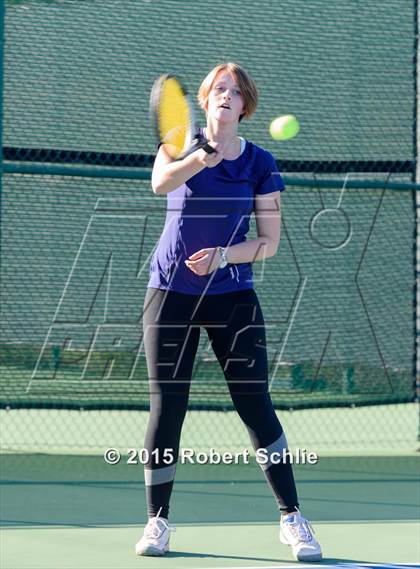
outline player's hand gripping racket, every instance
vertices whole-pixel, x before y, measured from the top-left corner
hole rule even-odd
[[[198,149],[203,148],[208,154],[216,152],[208,143],[207,139],[201,135],[195,122],[193,109],[186,90],[178,78],[172,74],[163,74],[155,81],[151,91],[150,102],[150,114],[159,142],[165,144],[165,149],[173,159],[181,159]]]

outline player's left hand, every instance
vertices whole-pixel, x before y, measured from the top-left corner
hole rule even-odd
[[[196,274],[200,276],[206,275],[214,271],[218,268],[221,259],[217,248],[206,248],[198,251],[191,255],[185,262],[186,266],[192,271]]]

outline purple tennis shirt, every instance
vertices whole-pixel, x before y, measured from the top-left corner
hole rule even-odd
[[[254,196],[284,190],[285,186],[273,156],[267,151],[249,141],[245,141],[245,148],[236,160],[223,160],[214,168],[205,168],[167,195],[167,208],[165,224],[158,244],[151,259],[149,287],[196,295],[209,294],[219,294],[253,288],[252,262],[232,264],[202,276],[197,275],[186,266],[184,261],[200,249],[221,246],[231,246],[246,241],[250,218],[254,210]]]

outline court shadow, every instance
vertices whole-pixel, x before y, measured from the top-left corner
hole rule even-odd
[[[273,558],[246,556],[222,555],[218,555],[207,553],[195,553],[183,551],[171,551],[166,554],[166,558],[188,558],[203,559],[207,558],[216,559],[225,559],[243,561],[274,562],[289,563],[295,561],[290,557],[285,558],[279,557]],[[360,559],[350,558],[325,558],[317,564],[326,565],[332,565],[348,563],[359,563],[368,564],[372,562]]]
[[[278,557],[274,558],[258,557],[245,556],[225,555],[219,555],[208,553],[196,553],[180,551],[170,551],[164,557],[171,558],[190,558],[203,559],[207,558],[218,559],[226,559],[242,561],[245,560],[253,561],[272,562],[289,562],[291,558],[282,558]]]
[[[336,566],[338,564],[350,563],[367,564],[372,564],[372,560],[368,561],[358,558],[357,559],[353,558],[324,558],[320,563],[324,565],[332,565]]]

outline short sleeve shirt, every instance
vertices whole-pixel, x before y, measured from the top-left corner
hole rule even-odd
[[[218,294],[253,288],[252,262],[229,264],[206,275],[198,276],[186,266],[184,261],[200,249],[231,246],[246,241],[250,218],[254,210],[255,195],[263,195],[285,189],[284,183],[273,156],[267,151],[247,140],[240,157],[234,160],[223,160],[214,168],[205,168],[167,195],[167,208],[165,225],[151,261],[148,287],[170,290],[193,295]]]

